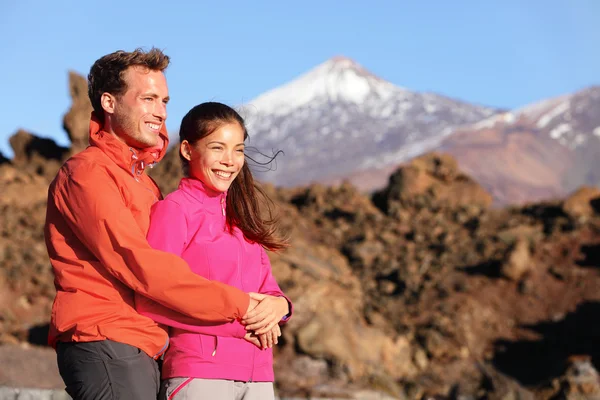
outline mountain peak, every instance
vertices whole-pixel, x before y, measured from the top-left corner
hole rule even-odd
[[[355,61],[350,58],[343,55],[336,55],[331,58],[330,61],[335,62],[349,62],[354,63]]]
[[[317,66],[288,83],[272,90],[251,101],[249,105],[260,113],[277,114],[286,114],[293,110],[317,103],[328,103],[335,102],[361,104],[369,98],[375,97],[380,99],[384,99],[392,97],[400,92],[408,92],[401,88],[374,75],[355,61],[345,56],[335,56]]]
[[[370,77],[377,80],[384,81],[372,73],[365,68],[357,62],[349,57],[339,55],[333,57],[313,69],[315,70],[321,70],[328,74],[338,74],[343,73],[346,71],[351,71],[356,74],[363,77]]]
[[[359,65],[356,61],[348,57],[342,55],[338,55],[333,57],[323,64],[327,64],[335,66],[339,68],[355,68],[364,69],[363,67]]]

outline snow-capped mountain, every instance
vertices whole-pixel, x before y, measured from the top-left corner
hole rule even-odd
[[[594,86],[572,94],[544,100],[512,111],[492,116],[475,124],[458,128],[441,143],[440,149],[456,156],[462,168],[490,190],[499,203],[507,203],[531,201],[554,197],[562,197],[582,185],[600,185],[600,112],[600,87]]]
[[[542,134],[556,140],[561,144],[571,149],[579,148],[595,137],[600,137],[600,128],[597,124],[598,120],[598,112],[600,104],[600,86],[588,88],[574,94],[566,95],[537,102],[513,111],[493,116],[465,129],[479,130],[503,125],[508,126],[520,123],[528,123]]]
[[[361,171],[380,168],[399,163],[436,147],[456,127],[482,120],[498,112],[496,109],[474,105],[431,93],[418,93],[399,87],[372,74],[352,60],[342,57],[334,57],[294,80],[270,91],[247,103],[242,108],[250,134],[250,145],[267,154],[272,150],[283,150],[285,154],[277,158],[275,170],[262,174],[258,171],[259,179],[272,182],[280,186],[292,186],[316,182],[329,182],[342,178],[346,178]]]

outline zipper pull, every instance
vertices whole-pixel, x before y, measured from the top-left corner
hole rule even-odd
[[[225,204],[224,206],[225,199],[223,196],[221,199],[221,203],[222,213],[224,217],[226,215],[225,210]]]

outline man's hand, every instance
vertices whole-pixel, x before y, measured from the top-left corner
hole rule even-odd
[[[246,327],[246,331],[254,331],[257,336],[267,333],[272,330],[274,326],[278,324],[283,317],[289,313],[289,306],[287,301],[284,297],[280,297],[256,293],[250,292],[250,298],[260,302],[257,306],[248,312],[241,321]]]
[[[251,311],[259,304],[259,300],[255,299],[251,296],[250,295],[250,300],[248,308],[244,317],[242,318],[246,318],[246,317],[250,311]]]
[[[262,349],[271,348],[278,343],[278,337],[281,336],[281,331],[280,327],[277,323],[270,331],[264,334],[259,335],[258,337],[262,346]]]

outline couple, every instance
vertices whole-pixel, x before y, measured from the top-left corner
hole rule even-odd
[[[163,399],[274,399],[272,349],[281,334],[279,324],[290,318],[292,306],[275,281],[265,249],[277,251],[288,245],[277,233],[277,223],[265,216],[270,214],[268,199],[255,185],[244,155],[244,143],[248,135],[243,120],[235,110],[221,103],[203,103],[191,109],[181,122],[179,151],[185,174],[178,189],[163,200],[159,188],[144,170],[164,157],[169,142],[165,127],[169,97],[164,73],[170,58],[155,48],[147,52],[138,49],[132,52],[116,51],[97,60],[88,74],[88,92],[94,110],[90,123],[90,147],[66,161],[49,187],[45,238],[55,277],[56,294],[51,317],[49,343],[56,348],[59,371],[73,399],[121,399],[134,400]],[[158,365],[162,360],[162,384]]]

